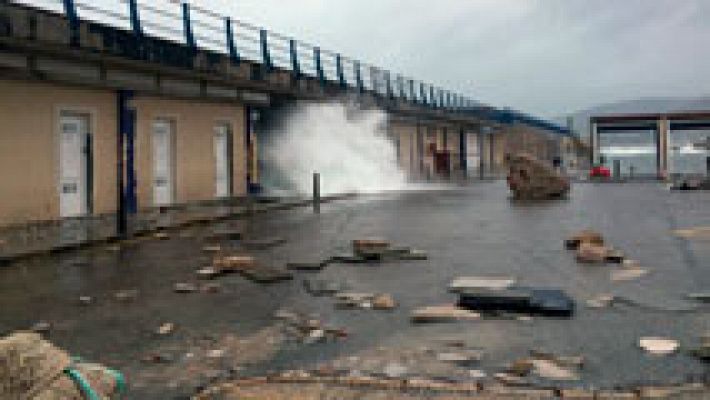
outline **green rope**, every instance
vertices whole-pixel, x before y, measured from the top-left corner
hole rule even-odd
[[[64,372],[74,381],[74,383],[78,386],[86,400],[101,400],[101,397],[97,394],[79,371],[71,367],[67,367]]]

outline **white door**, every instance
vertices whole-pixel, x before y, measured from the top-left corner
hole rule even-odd
[[[231,175],[230,172],[229,141],[230,132],[229,125],[223,124],[215,126],[214,137],[215,171],[215,196],[218,198],[223,198],[231,196],[230,189],[231,184],[230,179]]]
[[[84,215],[88,212],[87,197],[87,155],[88,149],[84,149],[87,143],[87,134],[88,120],[82,116],[70,114],[62,114],[60,118],[60,173],[59,179],[60,217],[72,217]]]
[[[152,140],[153,158],[153,195],[154,205],[159,206],[169,205],[173,203],[174,183],[173,161],[174,156],[173,147],[174,125],[171,121],[165,120],[156,120],[153,124]]]

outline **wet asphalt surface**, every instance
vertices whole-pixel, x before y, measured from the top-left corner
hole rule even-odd
[[[47,338],[76,355],[121,369],[129,379],[147,369],[160,367],[139,362],[146,353],[168,341],[177,347],[198,337],[231,333],[246,335],[272,324],[274,311],[284,308],[315,314],[331,324],[346,327],[351,335],[343,342],[285,348],[271,361],[253,366],[242,373],[314,366],[321,362],[378,347],[425,344],[438,337],[457,335],[486,351],[479,368],[491,372],[535,349],[587,356],[582,385],[607,388],[645,383],[675,383],[709,373],[705,365],[682,353],[660,358],[644,354],[637,345],[640,336],[666,336],[678,339],[685,348],[697,344],[700,335],[710,331],[710,310],[683,299],[687,293],[710,291],[710,242],[684,240],[670,235],[673,229],[710,225],[710,192],[671,192],[660,184],[577,184],[568,200],[537,203],[512,203],[502,182],[487,182],[453,189],[367,196],[323,205],[322,214],[315,216],[308,208],[280,211],[173,232],[168,240],[143,240],[119,249],[102,247],[20,261],[0,269],[0,335],[26,328],[41,320],[54,324]],[[293,281],[265,286],[232,275],[221,279],[220,293],[180,295],[173,292],[174,282],[194,281],[194,270],[209,263],[211,256],[202,251],[205,236],[217,227],[239,228],[250,238],[284,237],[287,243],[267,250],[248,251],[264,263],[281,267],[288,261],[309,261],[348,251],[352,238],[376,236],[429,252],[429,260],[385,263],[376,265],[331,265],[319,274],[298,273]],[[452,277],[487,274],[516,276],[521,285],[562,288],[577,301],[577,314],[570,320],[536,318],[532,321],[494,319],[455,324],[411,325],[408,314],[413,308],[456,301],[446,288]],[[609,277],[611,266],[582,266],[561,245],[568,233],[589,227],[602,231],[610,243],[651,271],[646,277],[630,282],[612,282]],[[332,299],[311,297],[303,289],[303,279],[314,277],[347,283],[354,291],[391,293],[400,305],[394,312],[335,309]],[[138,384],[129,398],[162,399],[190,395],[193,388]],[[599,310],[585,308],[584,301],[604,293],[619,295],[642,305]],[[139,289],[137,300],[126,304],[114,301],[114,291]],[[152,331],[168,320],[180,328],[170,337],[157,337]],[[222,241],[221,246],[242,254],[239,241]],[[89,306],[78,305],[78,296],[93,296],[96,302]]]

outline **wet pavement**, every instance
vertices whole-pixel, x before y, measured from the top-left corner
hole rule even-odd
[[[454,336],[484,350],[484,358],[475,368],[492,373],[534,349],[585,356],[587,360],[578,385],[607,388],[645,383],[676,383],[709,373],[706,366],[682,352],[664,357],[648,356],[637,347],[640,336],[668,336],[679,340],[684,348],[696,345],[700,335],[710,331],[709,310],[684,299],[687,293],[710,291],[710,242],[681,239],[670,234],[673,229],[710,225],[710,192],[670,192],[663,184],[576,184],[568,200],[533,203],[511,202],[503,182],[487,182],[452,189],[368,196],[323,205],[320,216],[305,208],[277,211],[171,232],[168,240],[143,239],[116,247],[111,245],[19,261],[0,269],[0,335],[28,327],[39,320],[53,323],[47,338],[78,356],[123,370],[133,388],[131,398],[152,399],[178,398],[193,394],[196,386],[204,383],[204,371],[194,371],[195,379],[180,380],[175,374],[190,348],[208,348],[229,335],[269,342],[269,337],[259,335],[274,324],[273,313],[283,308],[317,315],[322,320],[347,329],[350,337],[339,342],[310,345],[272,343],[276,348],[249,346],[264,357],[243,355],[244,361],[253,361],[230,374],[259,374],[271,370],[307,368],[355,354],[391,354],[383,350],[432,346],[437,339]],[[195,281],[195,269],[209,264],[213,255],[202,250],[214,228],[241,229],[247,238],[284,237],[285,244],[269,249],[245,251],[238,241],[221,240],[219,244],[228,252],[252,254],[263,263],[280,267],[289,261],[310,261],[349,251],[351,239],[374,236],[429,252],[428,261],[401,261],[370,265],[332,265],[319,273],[297,273],[293,281],[266,286],[253,283],[235,275],[218,279],[221,289],[218,293],[174,294],[173,283]],[[514,275],[524,286],[561,287],[577,301],[577,314],[570,320],[536,318],[531,321],[499,319],[436,325],[411,325],[408,312],[418,307],[456,301],[445,288],[456,275]],[[572,253],[563,249],[562,241],[569,233],[586,228],[598,229],[615,245],[652,272],[640,279],[627,282],[611,282],[609,275],[612,266],[586,266],[577,264]],[[314,298],[303,290],[303,279],[314,277],[347,283],[354,291],[390,293],[400,305],[393,312],[336,309],[331,298]],[[622,296],[638,304],[606,309],[587,309],[584,301],[605,293]],[[128,303],[115,300],[115,291],[138,289],[137,299]],[[169,352],[172,357],[163,364],[140,361],[153,352]],[[164,321],[176,324],[175,332],[165,337],[153,333]],[[94,304],[80,305],[79,296],[92,296]],[[218,370],[227,367],[210,363],[210,368]]]

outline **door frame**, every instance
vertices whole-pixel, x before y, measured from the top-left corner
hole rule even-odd
[[[94,158],[95,150],[94,146],[98,115],[98,110],[94,107],[64,105],[57,105],[54,111],[54,118],[53,153],[55,157],[55,170],[53,174],[56,189],[57,209],[57,214],[59,218],[73,218],[71,217],[63,217],[61,213],[61,188],[60,183],[62,174],[61,153],[62,117],[66,115],[73,116],[77,116],[86,120],[86,135],[83,139],[83,146],[85,146],[86,154],[83,161],[84,175],[84,190],[85,195],[83,201],[84,212],[77,217],[94,215],[94,174],[95,162]]]
[[[149,121],[149,137],[150,171],[150,182],[151,206],[156,207],[169,207],[177,204],[177,147],[178,125],[178,119],[176,116],[167,114],[156,114]],[[159,121],[168,122],[171,127],[169,142],[170,146],[170,172],[171,186],[170,195],[171,199],[169,204],[157,204],[155,193],[155,164],[154,131],[154,124]]]
[[[213,155],[215,158],[214,162],[215,170],[215,198],[217,198],[216,177],[216,154],[214,154],[214,144],[216,133],[216,128],[219,126],[227,126],[227,132],[226,144],[227,158],[227,196],[223,198],[230,198],[234,196],[234,125],[232,121],[225,118],[214,120],[212,127],[212,141]]]

